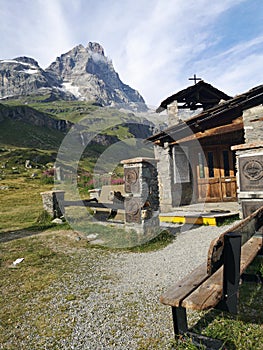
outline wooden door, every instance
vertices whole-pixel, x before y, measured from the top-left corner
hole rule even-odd
[[[221,175],[220,177],[222,196],[222,200],[225,201],[235,201],[237,198],[237,185],[236,180],[235,161],[235,157],[234,153],[230,150],[226,149],[221,149],[220,154],[220,159],[221,167],[220,171]]]
[[[227,148],[216,147],[204,149],[204,152],[198,154],[197,176],[198,180],[198,193],[199,201],[215,202],[226,201],[232,201],[236,200],[236,178],[235,174],[233,153]]]

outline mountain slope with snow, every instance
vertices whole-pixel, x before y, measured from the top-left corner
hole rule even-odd
[[[78,45],[68,52],[59,57],[45,70],[40,67],[37,61],[28,57],[20,57],[10,60],[0,60],[0,98],[4,99],[34,94],[42,94],[51,93],[53,98],[65,100],[77,100],[97,102],[103,106],[110,106],[118,108],[130,109],[134,111],[146,111],[147,107],[142,96],[128,85],[123,83],[120,79],[118,74],[114,69],[112,62],[105,56],[104,51],[100,44],[89,42],[86,48],[82,45]]]

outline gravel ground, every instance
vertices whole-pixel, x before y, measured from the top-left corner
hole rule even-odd
[[[63,306],[66,296],[71,295],[75,296],[67,304],[67,311],[68,317],[57,325],[57,331],[70,325],[73,329],[70,336],[54,340],[51,336],[39,337],[32,328],[31,336],[23,341],[22,349],[78,349],[107,350],[116,349],[120,350],[165,349],[172,349],[173,332],[170,307],[160,304],[159,297],[169,286],[186,275],[197,266],[206,260],[209,242],[230,226],[216,227],[203,226],[199,227],[189,227],[185,225],[179,230],[173,243],[161,250],[147,253],[107,252],[94,249],[81,252],[77,269],[71,272],[70,278],[66,278],[53,287],[56,292],[53,299],[48,302],[42,316],[50,317],[50,308],[54,316]],[[25,318],[24,328],[33,316],[29,314]],[[195,322],[198,318],[198,313],[193,313],[192,316]],[[97,254],[102,254],[98,260]]]

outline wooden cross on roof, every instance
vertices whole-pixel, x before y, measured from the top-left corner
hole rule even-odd
[[[202,79],[201,78],[197,78],[196,75],[195,73],[193,78],[189,78],[188,80],[194,80],[195,85],[197,82],[197,81],[201,81]]]

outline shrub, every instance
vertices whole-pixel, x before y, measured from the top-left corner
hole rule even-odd
[[[54,168],[50,168],[46,170],[42,173],[41,180],[41,182],[44,184],[50,184],[54,183],[55,168],[54,170]]]

